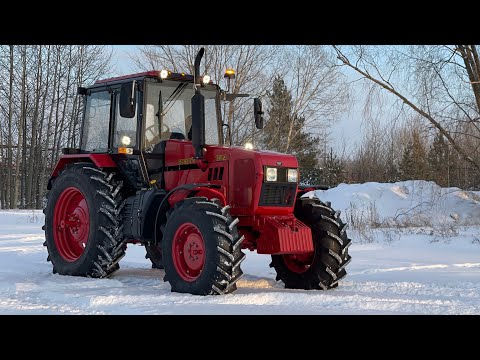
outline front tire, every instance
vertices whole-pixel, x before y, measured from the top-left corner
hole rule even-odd
[[[146,253],[146,259],[150,259],[152,266],[153,269],[164,269],[162,256],[161,245],[161,244],[150,243],[145,245]]]
[[[240,265],[246,255],[240,250],[243,237],[239,235],[236,225],[239,219],[233,219],[229,213],[229,206],[221,207],[218,202],[199,197],[186,199],[178,202],[167,214],[167,222],[163,229],[162,252],[165,271],[165,276],[164,280],[170,283],[172,292],[187,293],[198,295],[221,295],[235,291],[237,282],[243,274]]]
[[[66,167],[54,181],[51,189],[47,195],[47,204],[44,210],[45,216],[45,232],[46,240],[44,244],[49,252],[47,260],[52,262],[53,272],[61,275],[84,276],[98,278],[108,277],[120,268],[118,263],[125,254],[126,246],[123,242],[124,238],[121,212],[125,203],[122,192],[123,182],[115,178],[115,173],[102,170],[89,163],[79,163]]]
[[[346,230],[346,224],[340,219],[339,212],[335,212],[328,203],[323,203],[317,198],[298,198],[295,207],[295,216],[311,228],[314,245],[314,252],[309,254],[289,255],[272,255],[272,262],[270,266],[275,268],[277,275],[276,280],[282,280],[286,288],[297,289],[320,289],[325,290],[337,287],[339,282],[347,275],[345,268],[351,260],[348,250],[352,240],[347,238]]]

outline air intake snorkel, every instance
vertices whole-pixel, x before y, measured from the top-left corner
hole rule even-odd
[[[203,149],[205,145],[205,114],[204,97],[201,93],[200,89],[201,87],[200,64],[205,51],[203,46],[196,55],[194,65],[194,85],[195,93],[191,100],[192,110],[192,143],[195,150],[195,159],[199,160],[203,160]]]

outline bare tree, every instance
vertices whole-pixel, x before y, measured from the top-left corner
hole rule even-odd
[[[402,111],[405,107],[419,115],[441,134],[445,137],[455,151],[478,172],[480,171],[480,159],[478,151],[473,151],[464,146],[459,136],[473,138],[480,140],[479,125],[479,102],[475,103],[479,88],[477,81],[479,77],[478,59],[475,46],[447,46],[373,47],[357,46],[346,49],[334,46],[338,58],[343,65],[352,69],[376,86],[385,90],[399,100]],[[467,133],[465,124],[469,125]]]
[[[133,60],[139,70],[168,69],[174,72],[180,72],[193,73],[194,58],[199,48],[203,46],[206,50],[204,64],[204,73],[209,74],[214,82],[222,84],[224,80],[224,73],[227,68],[233,68],[236,72],[236,78],[231,82],[229,91],[233,94],[249,94],[253,96],[263,96],[270,85],[272,80],[272,75],[277,67],[279,46],[246,45],[161,45],[157,46],[146,46],[139,48],[139,54],[133,56]],[[234,100],[224,104],[223,110],[224,120],[229,126],[232,136],[231,143],[240,144],[254,135],[252,104],[247,98],[238,98]]]
[[[293,119],[287,133],[281,135],[286,137],[286,149],[300,130],[306,130],[320,135],[325,133],[326,124],[337,116],[346,106],[348,98],[346,79],[335,66],[333,52],[322,46],[272,46],[250,45],[206,45],[205,73],[211,74],[215,82],[222,84],[225,68],[233,67],[237,73],[230,90],[233,94],[246,93],[266,99],[265,94],[271,87],[276,74],[286,80],[288,88],[292,90],[293,106],[293,114],[306,120],[302,129],[295,129]],[[201,45],[192,45],[176,46],[167,45],[163,46],[147,46],[140,48],[140,53],[133,58],[138,69],[147,70],[166,68],[176,72],[191,72],[195,54]],[[252,110],[251,101],[245,98],[238,98],[224,107],[224,117],[231,130],[233,143],[240,144],[248,140],[259,139],[259,133],[254,127],[252,120]]]
[[[292,90],[293,114],[305,119],[304,129],[318,135],[322,134],[322,130],[327,129],[347,107],[349,103],[349,89],[346,76],[335,66],[334,57],[328,48],[323,46],[314,46],[297,45],[285,47],[281,63],[288,64],[284,69],[288,87]],[[286,138],[287,146],[295,136],[292,123]]]
[[[28,207],[41,208],[46,184],[52,169],[59,156],[61,148],[78,144],[78,128],[81,104],[75,95],[77,86],[87,85],[110,72],[111,50],[106,46],[20,45],[0,45],[0,207],[5,208]]]

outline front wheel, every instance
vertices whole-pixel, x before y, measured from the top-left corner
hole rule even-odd
[[[203,198],[198,197],[180,201],[167,214],[167,221],[163,229],[162,250],[163,263],[165,270],[165,281],[170,282],[172,292],[187,293],[198,295],[216,295],[230,293],[236,290],[236,283],[243,274],[240,265],[246,256],[241,250],[241,244],[243,237],[239,235],[236,225],[238,221],[230,216],[228,206],[222,207],[216,202]]]
[[[275,268],[277,275],[277,280],[282,280],[286,288],[297,289],[320,289],[325,290],[337,287],[339,281],[346,276],[345,268],[351,260],[348,250],[351,242],[346,233],[346,226],[340,218],[339,213],[334,211],[329,205],[322,202],[317,198],[299,198],[295,207],[295,216],[311,228],[314,247],[314,253],[303,254],[272,255],[272,262],[270,266]]]

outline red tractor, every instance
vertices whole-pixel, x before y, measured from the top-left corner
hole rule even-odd
[[[202,295],[232,293],[242,275],[241,264],[245,257],[242,249],[256,250],[260,254],[270,254],[278,279],[282,280],[288,289],[333,289],[346,274],[345,268],[351,259],[347,250],[351,242],[338,212],[316,198],[300,198],[306,192],[316,188],[299,186],[298,162],[294,156],[225,145],[220,107],[221,101],[233,98],[233,94],[227,94],[205,76],[200,76],[200,64],[204,51],[202,47],[195,60],[194,76],[166,71],[153,71],[99,81],[89,88],[79,88],[79,94],[84,97],[84,115],[79,149],[65,149],[48,182],[45,230],[48,259],[53,265],[53,272],[65,275],[106,278],[116,271],[129,243],[143,244],[153,267],[163,269],[172,291]],[[259,99],[254,99],[256,128],[263,128],[262,106]]]

